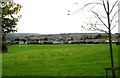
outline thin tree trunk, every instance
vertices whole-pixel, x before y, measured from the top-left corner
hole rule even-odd
[[[6,42],[6,38],[5,35],[2,35],[2,41],[5,42]]]
[[[111,67],[114,67],[114,61],[113,58],[114,60],[113,55],[112,44],[112,40],[111,31],[109,29],[109,45],[110,53],[111,63]],[[112,78],[115,78],[115,70],[112,70]]]
[[[6,42],[6,38],[4,34],[2,37],[2,53],[8,52],[7,43]]]
[[[108,15],[108,19],[109,31],[108,35],[109,37],[109,45],[110,55],[111,63],[111,67],[114,67],[114,62],[113,58],[114,60],[113,56],[112,43],[111,28],[110,20],[109,13]],[[112,78],[115,78],[115,70],[112,70]]]
[[[114,66],[113,54],[112,45],[112,40],[111,31],[111,27],[110,16],[110,12],[109,1],[107,0],[107,7],[108,13],[107,11],[108,23],[108,27],[109,33],[108,31],[109,41],[109,47],[110,53],[111,63],[111,67],[115,67]],[[112,70],[112,78],[115,78],[115,70]]]

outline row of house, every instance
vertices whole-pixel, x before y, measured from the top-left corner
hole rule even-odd
[[[60,44],[69,43],[67,44],[76,43],[108,43],[109,42],[108,38],[104,36],[103,38],[100,34],[88,35],[84,34],[86,35],[75,34],[71,33],[73,34],[62,34],[50,35],[46,35],[34,36],[22,38],[17,38],[11,39],[11,41],[9,42],[16,44]],[[119,38],[120,38],[118,35],[113,35],[112,40],[112,42],[119,42]]]

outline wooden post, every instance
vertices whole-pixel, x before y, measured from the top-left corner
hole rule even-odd
[[[108,70],[106,70],[106,78],[108,78]]]
[[[108,78],[108,72],[109,70],[113,71],[113,69],[115,73],[115,70],[120,70],[120,67],[111,67],[109,68],[105,68],[106,74],[106,78]],[[112,75],[112,77],[113,77],[113,76]],[[115,77],[114,76],[114,78],[115,78]]]

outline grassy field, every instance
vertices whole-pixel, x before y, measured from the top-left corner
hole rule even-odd
[[[12,45],[8,46],[9,50],[9,52],[7,53],[3,53],[2,58],[3,56],[3,76],[105,76],[105,72],[104,68],[106,67],[110,67],[110,60],[109,49],[108,44],[58,44],[54,45]],[[115,66],[117,66],[118,62],[118,47],[115,45],[113,45],[114,56],[115,62]]]

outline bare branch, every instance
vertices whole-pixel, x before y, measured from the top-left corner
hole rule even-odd
[[[83,29],[89,31],[95,31],[97,30],[91,27],[87,28],[89,27],[85,28],[87,27],[82,26]]]
[[[13,14],[10,14],[11,18],[13,19],[15,18],[11,15]]]
[[[96,12],[92,11],[102,23],[107,29],[108,27],[99,16]]]
[[[113,22],[114,18],[117,14],[119,11],[120,13],[120,10],[116,11],[111,19],[111,24]]]
[[[104,32],[108,34],[108,32],[104,30],[96,28],[98,29],[95,30],[98,30],[102,32]]]
[[[108,32],[102,29],[100,29],[96,27],[98,22],[97,21],[94,25],[95,29],[100,31],[103,32],[107,33]]]
[[[98,5],[96,4],[103,5],[102,3],[89,3],[83,6],[83,7],[78,10],[74,12],[72,12],[72,14],[76,13],[84,9],[88,6],[91,5],[96,5],[94,6]],[[70,10],[68,10],[68,15],[70,15]],[[93,8],[94,8],[94,7],[93,6]]]
[[[110,9],[109,5],[109,1],[107,0],[107,7],[108,11],[107,14],[111,14],[109,12],[109,7]]]
[[[103,2],[103,0],[99,0],[102,2]]]
[[[112,7],[111,11],[109,12],[111,13],[118,2],[120,0],[117,0]]]
[[[108,34],[108,32],[102,29],[97,28],[96,26],[99,25],[98,22],[94,23],[95,24],[91,23],[87,24],[89,23],[86,24],[91,26],[89,27],[87,27],[87,28],[83,26],[81,27],[84,29],[90,31],[99,31],[104,32]],[[102,25],[101,23],[100,25]]]
[[[96,26],[100,25],[103,26],[103,24],[98,23],[100,24],[96,23]],[[87,23],[87,25],[91,25],[93,23]]]
[[[115,24],[111,29],[112,31],[116,26],[116,24],[120,21],[116,21]]]
[[[103,4],[105,12],[108,13],[106,8],[104,0],[103,0]]]
[[[101,3],[89,3],[85,5],[81,8],[82,10],[86,7],[90,5],[96,5],[94,4],[104,5]]]
[[[100,17],[102,18],[109,19],[107,17],[103,16]]]

